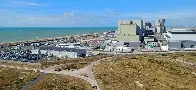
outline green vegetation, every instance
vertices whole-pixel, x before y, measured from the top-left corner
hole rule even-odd
[[[104,62],[97,65],[95,67],[94,73],[97,80],[100,86],[101,90],[194,90],[196,87],[195,82],[196,84],[196,75],[192,73],[196,73],[196,68],[190,67],[183,64],[182,63],[174,62],[174,60],[180,56],[185,57],[183,56],[189,55],[189,56],[193,55],[189,53],[187,54],[176,53],[174,54],[161,54],[141,55],[129,56],[114,58],[114,62]]]
[[[93,90],[90,84],[87,82],[78,78],[73,77],[69,76],[65,76],[53,74],[47,74],[43,79],[34,85],[27,89],[28,90]]]
[[[185,61],[189,62],[196,63],[196,53],[194,52],[190,53],[178,53],[178,58],[180,58],[184,60]]]
[[[86,63],[78,63],[76,64],[72,64],[61,66],[61,69],[64,70],[76,69],[80,69],[85,67],[86,66],[90,65]]]
[[[0,65],[13,66],[14,67],[27,68],[32,68],[36,69],[41,68],[41,64],[37,63],[27,63],[29,64],[17,61],[7,61],[3,60],[5,61],[0,61]]]
[[[196,63],[196,52],[180,52],[176,53],[170,53],[158,54],[155,56],[162,56],[167,57],[171,57],[171,59],[182,60],[187,62]]]
[[[0,90],[19,90],[21,88],[25,85],[29,83],[35,79],[39,76],[39,75],[38,71],[37,73],[33,71],[25,70],[12,69],[8,68],[4,68],[0,67]]]
[[[41,63],[41,67],[43,68],[47,68],[51,66],[63,64],[72,63],[82,63],[80,62],[85,63],[93,62],[102,58],[108,57],[108,55],[101,55],[99,56],[92,57],[82,58],[78,58],[74,59],[64,60],[50,61],[46,61]]]

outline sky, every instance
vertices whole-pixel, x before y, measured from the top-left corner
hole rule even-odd
[[[155,22],[155,20],[162,18],[166,18],[166,25],[171,26],[179,25],[192,26],[196,26],[196,0],[0,0],[0,27],[117,27],[118,24],[118,20],[133,20],[142,19],[146,21]]]

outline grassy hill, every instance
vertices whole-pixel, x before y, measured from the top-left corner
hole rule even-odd
[[[184,65],[184,64],[176,62],[175,61],[178,57],[182,57],[186,58],[186,56],[189,56],[189,58],[194,58],[194,54],[188,54],[184,55],[181,53],[177,53],[173,54],[165,54],[145,55],[136,55],[128,56],[120,58],[113,58],[114,62],[104,62],[99,64],[95,66],[95,77],[98,82],[100,86],[101,90],[195,90],[196,88],[196,74],[195,76],[196,69],[192,67]],[[195,61],[193,60],[187,60],[190,61]]]
[[[32,71],[13,69],[0,67],[0,90],[18,90],[23,87],[23,86],[27,84],[39,76],[39,73],[37,73],[33,71]]]
[[[26,90],[93,90],[90,84],[90,83],[87,82],[81,79],[69,76],[58,75],[54,74],[47,74],[43,79],[31,87]]]

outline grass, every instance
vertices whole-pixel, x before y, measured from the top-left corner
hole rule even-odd
[[[73,77],[69,76],[65,76],[53,74],[47,74],[43,79],[34,85],[27,89],[28,90],[93,90],[90,84],[87,82],[78,78]]]
[[[24,86],[25,85],[29,83],[33,80],[37,78],[39,75],[40,74],[33,71],[25,70],[12,69],[8,68],[4,68],[0,67],[0,90],[18,90]]]
[[[86,63],[78,63],[76,64],[70,64],[61,66],[61,69],[64,70],[76,69],[80,69],[85,67],[86,66],[90,65]]]
[[[159,56],[171,57],[173,59],[180,59],[187,62],[196,63],[196,52],[177,52],[179,53],[167,54],[169,53],[161,54],[156,54]]]
[[[179,57],[183,58],[183,60],[189,62],[196,63],[196,53],[194,52],[190,53],[179,53]]]
[[[95,66],[95,70],[94,71],[95,77],[98,82],[101,89],[102,90],[194,90],[196,87],[195,82],[196,84],[196,75],[195,75],[191,73],[196,72],[196,69],[192,67],[188,67],[182,64],[175,62],[172,61],[173,57],[177,57],[182,54],[176,53],[175,54],[157,55],[143,55],[137,56],[139,55],[133,56],[127,56],[122,58],[122,57],[118,58],[114,58],[113,60],[118,60],[114,62],[104,62],[99,64]]]
[[[50,61],[46,61],[41,63],[41,67],[43,68],[47,68],[51,66],[63,64],[72,63],[82,63],[80,62],[84,63],[88,63],[93,62],[102,58],[109,57],[106,55],[99,55],[101,56],[90,57],[84,58],[80,58],[74,59],[64,60]]]
[[[41,68],[41,64],[33,63],[26,63],[15,61],[9,61],[3,60],[5,61],[0,61],[0,65],[12,66],[16,67],[25,68],[38,68],[36,69]]]

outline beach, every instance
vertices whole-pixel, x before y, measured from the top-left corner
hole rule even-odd
[[[35,40],[47,38],[51,38],[62,37],[76,35],[82,34],[93,33],[105,32],[118,29],[115,27],[70,27],[64,28],[48,27],[1,27],[0,30],[0,43],[15,42],[31,40]]]

